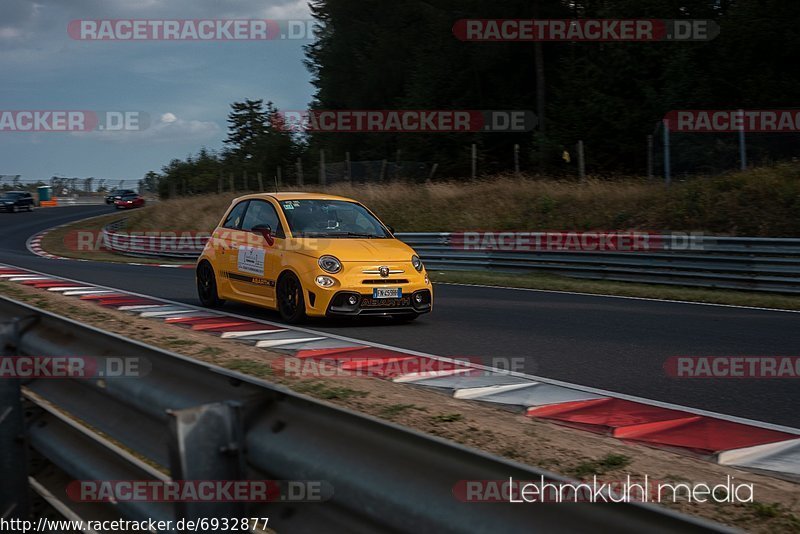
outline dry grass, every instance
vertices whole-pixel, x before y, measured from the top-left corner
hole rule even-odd
[[[720,235],[786,236],[800,235],[800,166],[792,163],[681,183],[669,187],[639,179],[628,179],[611,181],[591,179],[584,183],[525,177],[500,176],[467,182],[364,184],[339,184],[322,188],[323,192],[354,198],[362,202],[399,231],[448,231],[481,230],[511,231],[622,230],[704,232]],[[227,193],[166,201],[131,215],[131,228],[138,230],[212,230],[236,194]],[[300,190],[321,191],[318,186],[309,186]]]

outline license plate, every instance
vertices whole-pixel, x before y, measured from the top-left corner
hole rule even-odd
[[[378,299],[402,298],[402,288],[373,288],[373,298]]]

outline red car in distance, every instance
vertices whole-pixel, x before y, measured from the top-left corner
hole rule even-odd
[[[133,193],[134,194],[126,194],[119,198],[114,201],[116,209],[130,209],[142,207],[145,205],[145,200],[141,195]]]

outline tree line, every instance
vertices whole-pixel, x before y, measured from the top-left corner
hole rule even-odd
[[[148,173],[142,184],[165,195],[177,192],[209,192],[228,187],[231,173],[239,189],[246,174],[253,186],[258,173],[271,182],[279,171],[286,182],[296,181],[301,167],[308,183],[316,180],[321,149],[329,161],[389,159],[402,152],[404,158],[437,164],[437,177],[454,178],[469,176],[471,146],[476,145],[482,173],[510,172],[515,164],[514,145],[519,145],[518,161],[524,171],[552,174],[574,174],[575,144],[581,139],[587,149],[586,170],[596,175],[644,174],[648,162],[647,135],[654,135],[654,156],[658,165],[661,152],[660,120],[675,109],[777,109],[797,107],[800,71],[795,65],[800,53],[800,3],[775,0],[529,0],[311,0],[310,6],[319,26],[316,40],[306,47],[306,61],[315,89],[311,110],[385,110],[398,109],[532,110],[540,121],[535,131],[519,133],[311,133],[300,136],[281,130],[279,112],[271,102],[248,100],[232,103],[224,149],[216,152],[205,149],[184,160],[173,160],[158,173]],[[453,23],[464,18],[567,19],[714,19],[721,31],[714,40],[695,42],[464,42],[453,36]],[[738,155],[735,134],[681,134],[673,137],[674,169],[683,174],[720,172],[732,168]],[[798,157],[798,134],[758,134],[749,138],[750,161],[755,164]]]

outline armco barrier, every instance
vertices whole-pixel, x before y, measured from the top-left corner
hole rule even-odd
[[[800,294],[800,238],[771,238],[695,236],[676,237],[668,235],[651,237],[664,245],[660,250],[619,252],[607,251],[566,251],[546,250],[524,251],[467,250],[452,239],[456,234],[444,233],[397,233],[397,237],[414,248],[430,270],[449,271],[490,271],[508,273],[548,273],[588,279],[732,289]],[[174,237],[168,242],[162,238],[132,239],[130,235],[121,231],[124,220],[103,230],[105,243],[110,250],[131,256],[194,259],[201,253],[204,242],[200,240],[188,240],[184,246],[176,248]]]
[[[535,468],[508,461],[309,398],[267,382],[136,342],[5,298],[0,298],[0,350],[10,355],[62,357],[122,355],[148,362],[148,372],[134,378],[28,379],[21,390],[26,406],[19,405],[20,385],[16,379],[0,379],[0,399],[7,402],[0,430],[0,475],[4,481],[0,504],[5,517],[27,517],[26,482],[58,511],[71,519],[98,519],[162,520],[249,517],[270,518],[269,527],[282,532],[530,532],[532,528],[549,532],[699,532],[730,531],[720,526],[644,504],[471,504],[458,501],[452,489],[460,480],[539,480],[543,476],[554,482],[567,480]],[[215,503],[157,503],[122,499],[114,503],[75,503],[65,496],[71,480],[163,481],[174,480],[290,480],[323,481],[323,502]],[[23,434],[40,458],[27,465]]]

